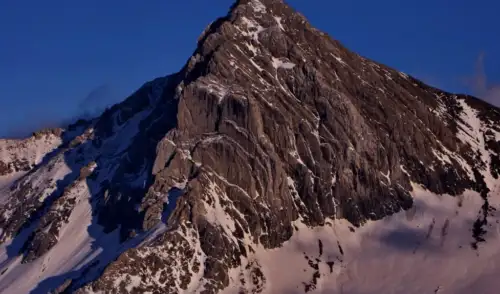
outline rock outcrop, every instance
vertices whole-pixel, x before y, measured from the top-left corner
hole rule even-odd
[[[413,207],[412,182],[436,194],[460,195],[472,189],[481,194],[484,204],[473,229],[475,249],[485,239],[487,220],[492,208],[487,200],[500,173],[500,110],[474,97],[452,94],[428,86],[414,78],[351,52],[334,39],[312,27],[303,16],[279,0],[238,0],[227,15],[213,22],[199,38],[197,49],[179,73],[147,83],[124,102],[109,109],[89,125],[50,161],[19,181],[12,187],[0,221],[3,241],[14,238],[24,230],[31,230],[20,252],[25,263],[33,262],[55,249],[79,202],[88,201],[92,211],[92,224],[97,224],[105,234],[117,233],[121,244],[114,258],[97,258],[88,268],[60,281],[65,291],[115,293],[217,293],[231,285],[230,271],[238,267],[245,267],[251,286],[242,276],[240,286],[259,293],[267,283],[258,263],[250,258],[257,248],[271,249],[281,247],[297,230],[294,223],[298,221],[310,227],[323,226],[330,219],[346,219],[355,228]],[[34,185],[63,161],[70,168],[59,179],[57,187],[49,188],[52,184]],[[9,167],[0,161],[0,174]]]

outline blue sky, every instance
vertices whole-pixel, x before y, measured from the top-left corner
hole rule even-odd
[[[108,103],[120,101],[146,81],[179,70],[194,50],[197,38],[205,27],[217,17],[225,14],[234,0],[186,0],[180,1],[150,0],[146,1],[112,0],[67,1],[63,0],[42,1],[34,0],[18,1],[0,0],[0,136],[15,135],[29,130],[52,125],[83,112],[92,110]],[[474,92],[478,95],[491,96],[488,88],[500,82],[500,25],[497,19],[500,8],[500,0],[426,0],[412,1],[390,0],[379,1],[367,0],[340,1],[326,0],[290,0],[287,2],[304,14],[312,24],[327,32],[350,49],[370,58],[416,76],[431,84],[453,92]],[[477,73],[475,68],[481,55],[484,62],[484,74]],[[468,87],[464,81],[475,77],[477,87]]]

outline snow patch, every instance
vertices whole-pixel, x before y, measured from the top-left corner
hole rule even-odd
[[[288,69],[292,69],[297,65],[291,62],[281,60],[283,59],[272,57],[272,63],[274,68],[276,69],[281,68]]]
[[[253,61],[255,60],[249,59],[252,65],[260,72],[264,71],[263,70],[263,68],[258,65],[258,64]]]
[[[246,47],[255,55],[257,54],[258,50],[256,47],[249,43],[245,43]]]
[[[481,157],[481,161],[485,163],[486,167],[486,170],[481,172],[485,178],[488,187],[492,187],[495,180],[489,171],[490,161],[491,163],[490,152],[486,148],[485,140],[483,135],[487,128],[478,115],[478,111],[469,106],[463,99],[457,99],[463,110],[461,118],[466,124],[459,123],[459,131],[456,136],[463,142],[471,147],[475,152],[479,152]]]
[[[305,166],[305,164],[302,160],[300,156],[296,150],[292,150],[294,151],[290,151],[289,154],[299,162],[297,163],[301,163],[300,164]]]
[[[241,33],[245,36],[249,36],[250,37],[257,42],[259,42],[259,41],[258,37],[261,32],[265,30],[266,29],[253,20],[243,17],[241,18],[246,27],[246,30]]]
[[[282,24],[282,18],[277,16],[274,16],[274,18],[279,28],[283,31],[285,31],[285,29]]]
[[[388,185],[391,185],[390,170],[389,171],[388,169],[387,174],[385,174],[382,172],[379,173],[386,179]]]
[[[335,55],[330,53],[331,56],[335,58],[337,62],[341,63],[342,65],[347,66],[347,65],[343,59]]]
[[[227,198],[224,193],[215,183],[211,182],[207,190],[207,193],[213,203],[209,205],[205,202],[204,202],[207,213],[205,214],[206,220],[212,224],[221,226],[228,236],[232,236],[232,232],[234,232],[236,228],[234,220],[231,217],[224,209],[221,204],[220,199],[223,198]]]
[[[20,178],[27,173],[25,172],[19,171],[21,172],[16,172],[8,174],[9,175],[0,176],[0,204],[2,201],[2,197],[7,194],[7,191],[3,191],[4,189],[8,189],[16,180]]]
[[[266,13],[267,11],[266,7],[263,3],[258,0],[251,0],[250,4],[254,11],[255,12],[262,13]]]
[[[221,84],[214,81],[210,81],[203,85],[206,90],[210,93],[216,96],[218,99],[219,104],[223,101],[228,92],[229,92],[227,88]]]

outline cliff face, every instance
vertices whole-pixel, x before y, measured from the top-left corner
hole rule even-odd
[[[5,246],[5,276],[12,277],[18,268],[56,267],[58,262],[45,259],[60,252],[72,257],[64,264],[76,264],[40,282],[36,290],[117,293],[215,293],[229,288],[252,292],[268,291],[269,279],[262,268],[259,252],[270,252],[296,237],[301,226],[313,228],[332,224],[332,220],[347,220],[350,230],[405,210],[410,214],[415,211],[415,186],[434,194],[453,196],[463,200],[465,194],[474,190],[480,203],[470,225],[463,229],[470,238],[469,246],[477,250],[486,239],[494,212],[491,197],[499,197],[494,192],[500,172],[500,110],[474,97],[450,94],[428,86],[411,77],[353,53],[325,34],[310,26],[306,19],[280,0],[239,0],[226,16],[213,22],[199,38],[197,50],[179,73],[147,83],[131,96],[82,128],[80,134],[63,143],[41,164],[6,189],[0,217],[1,239]],[[305,259],[316,272],[303,290],[314,290],[320,277],[318,259]],[[323,255],[323,242],[319,240],[319,257]],[[338,240],[337,255],[345,255]],[[326,260],[332,274],[335,262]],[[77,239],[69,232],[83,232]],[[8,267],[20,259],[21,265]]]

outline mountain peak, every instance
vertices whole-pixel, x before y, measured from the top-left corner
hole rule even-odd
[[[0,220],[0,240],[6,247],[0,275],[0,290],[19,292],[134,293],[287,293],[301,291],[395,292],[395,281],[404,281],[427,293],[445,285],[457,293],[456,279],[464,279],[462,272],[451,273],[446,265],[462,260],[457,255],[465,256],[461,269],[471,263],[482,268],[497,251],[499,217],[493,212],[500,203],[497,189],[500,185],[500,117],[497,109],[470,96],[454,95],[428,86],[401,72],[355,54],[324,33],[310,26],[306,19],[279,0],[240,0],[231,8],[229,14],[211,24],[199,38],[197,49],[180,72],[145,84],[123,102],[108,109],[99,117],[75,129],[73,139],[48,153],[16,181],[8,180],[3,192]],[[420,279],[407,280],[408,263],[417,269],[414,274],[429,282],[416,284]],[[427,276],[429,266],[439,269]],[[449,276],[435,276],[435,272],[446,272]],[[357,277],[373,281],[369,286]],[[380,275],[398,277],[387,280]]]
[[[249,6],[256,12],[265,13],[269,13],[268,9],[273,7],[271,6],[276,5],[283,5],[285,4],[283,0],[238,0],[234,3],[232,7],[245,6],[243,5]]]

